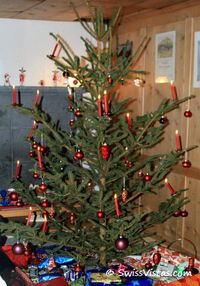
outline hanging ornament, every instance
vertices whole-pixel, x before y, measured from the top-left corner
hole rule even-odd
[[[148,270],[152,268],[152,264],[149,262],[148,261],[145,265],[145,269],[146,269]]]
[[[74,213],[71,213],[69,219],[69,223],[72,225],[76,224],[75,223],[75,217]]]
[[[18,199],[16,203],[17,208],[18,207],[20,207],[24,206],[24,204],[22,200],[20,199]]]
[[[178,217],[181,216],[181,210],[179,209],[175,211],[173,215],[174,217]]]
[[[123,78],[119,80],[120,84],[123,85],[124,85],[124,81],[125,82]]]
[[[32,245],[29,243],[26,245],[25,245],[24,249],[25,247],[24,251],[24,255],[26,256],[30,256],[32,252]]]
[[[35,170],[33,173],[33,178],[35,179],[39,178],[39,176],[37,172]]]
[[[43,199],[41,202],[41,207],[45,208],[49,207],[49,203],[47,199]]]
[[[52,206],[51,208],[48,215],[50,218],[55,218],[56,214],[55,210]]]
[[[104,160],[108,160],[110,153],[110,149],[109,144],[108,146],[105,142],[100,148],[101,155]]]
[[[75,152],[74,157],[78,158],[77,159],[77,160],[81,160],[84,156],[84,154],[79,148],[76,153]]]
[[[62,73],[63,77],[68,78],[70,75],[71,74],[67,71],[65,71]]]
[[[21,255],[24,254],[25,250],[24,244],[22,243],[16,242],[18,243],[16,243],[12,246],[12,250],[13,254],[17,255]]]
[[[143,177],[144,175],[142,171],[139,171],[138,173],[138,177]]]
[[[110,74],[109,73],[107,79],[109,84],[112,84],[113,82],[113,80]]]
[[[187,217],[188,216],[188,212],[186,210],[182,210],[184,211],[181,211],[181,217]]]
[[[128,247],[129,241],[128,243],[128,239],[127,239],[121,235],[118,235],[120,236],[116,239],[115,243],[115,247],[119,250],[124,250]]]
[[[30,152],[29,150],[29,157],[31,158],[35,157],[35,152],[31,150]]]
[[[96,214],[97,218],[102,219],[100,218],[104,218],[105,214],[103,211],[100,210],[96,212]]]
[[[160,121],[159,119],[160,124],[166,124],[168,121],[167,117],[163,116],[161,116]]]
[[[127,165],[128,167],[129,168],[130,168],[134,166],[134,163],[130,162],[129,161]]]
[[[186,110],[184,113],[184,116],[187,118],[191,118],[192,116],[192,112],[190,110]]]
[[[18,200],[18,196],[17,192],[13,191],[9,193],[9,199],[12,201],[17,201]]]
[[[40,148],[40,152],[44,154],[46,149],[45,146],[41,145]]]
[[[73,107],[71,103],[68,107],[69,111],[73,111]]]
[[[32,144],[32,148],[35,149],[39,148],[38,147],[38,143],[34,141]]]
[[[69,123],[69,124],[71,127],[74,126],[75,122],[74,120],[70,120]]]
[[[74,264],[74,272],[80,273],[81,271],[82,273],[82,269],[80,265],[81,264],[76,264],[75,266]]]
[[[82,114],[79,108],[77,108],[74,113],[76,115],[74,116],[80,117]]]
[[[122,191],[121,195],[122,201],[123,202],[125,203],[128,197],[128,192],[126,188],[123,188]]]
[[[41,184],[39,186],[42,191],[46,191],[47,187],[47,185],[43,182],[41,182]]]
[[[143,87],[145,84],[145,80],[141,79],[137,77],[137,78],[134,79],[133,82],[135,86],[139,87]]]
[[[145,179],[143,180],[147,182],[151,181],[152,177],[152,175],[151,177],[148,173],[146,174],[145,174],[143,178]]]
[[[74,79],[73,82],[74,85],[77,85],[78,84],[78,80],[76,79]]]
[[[156,252],[153,256],[153,261],[156,266],[158,265],[161,259],[161,254],[158,252]]]
[[[182,162],[182,166],[185,168],[190,168],[192,164],[191,163],[189,160],[185,160]]]

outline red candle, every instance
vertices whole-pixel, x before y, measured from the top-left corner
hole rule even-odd
[[[168,189],[170,190],[172,195],[176,192],[175,191],[172,187],[168,181],[167,177],[165,180],[165,184]]]
[[[120,215],[119,207],[117,194],[114,194],[115,205],[116,213],[117,217],[121,216]]]
[[[108,114],[108,95],[106,89],[104,92],[104,108],[105,114]]]
[[[171,92],[173,101],[174,100],[178,99],[177,98],[175,87],[173,81],[171,81],[170,84]]]
[[[55,53],[58,47],[58,41],[56,41],[56,44],[51,55],[52,56],[54,57],[55,55]]]
[[[127,125],[128,123],[128,128],[131,129],[131,121],[130,114],[128,112],[126,115]]]
[[[34,102],[34,106],[36,106],[39,99],[39,89],[38,91],[37,89],[36,94]]]
[[[16,89],[14,85],[13,84],[12,94],[13,102],[13,106],[16,106],[17,104],[16,91]]]
[[[98,95],[98,116],[101,117],[102,115],[102,110],[101,99],[101,95]]]
[[[47,214],[44,214],[44,219],[42,228],[42,232],[45,232],[46,231],[47,223]]]
[[[26,223],[26,225],[29,225],[30,223],[31,218],[32,214],[32,207],[29,207],[28,217]]]
[[[20,165],[20,161],[18,160],[16,163],[15,177],[18,178],[19,176]]]
[[[43,168],[41,155],[40,146],[38,146],[37,150],[38,160],[38,164],[41,171]]]
[[[183,149],[181,147],[181,143],[180,139],[179,132],[178,130],[175,131],[176,145],[176,149],[177,151]]]

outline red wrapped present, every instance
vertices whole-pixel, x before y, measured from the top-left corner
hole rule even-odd
[[[163,284],[163,286],[167,285],[168,286],[199,286],[200,284],[200,274],[196,274],[198,275],[193,275],[193,276],[181,279],[177,281],[171,282],[167,284]],[[157,283],[156,286],[158,286]]]

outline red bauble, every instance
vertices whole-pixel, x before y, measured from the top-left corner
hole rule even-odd
[[[192,112],[189,110],[187,110],[184,112],[184,116],[188,118],[192,117]]]
[[[167,117],[163,116],[161,116],[160,121],[159,119],[160,124],[166,124],[168,121]]]
[[[47,187],[47,186],[43,181],[39,186],[42,191],[46,191]]]
[[[73,109],[73,107],[71,103],[68,107],[68,108],[71,112]]]
[[[76,115],[74,116],[80,117],[82,115],[80,110],[81,109],[77,108],[74,113]]]
[[[190,168],[192,164],[191,163],[189,160],[185,160],[182,162],[182,166],[185,168]]]
[[[145,174],[143,178],[144,178],[144,181],[149,182],[147,181],[151,181],[152,177],[147,173],[148,174]]]
[[[18,194],[14,191],[13,191],[9,193],[9,199],[12,201],[17,201],[18,199]]]
[[[47,208],[49,205],[49,203],[47,199],[43,199],[41,203],[41,205],[43,208]]]
[[[18,201],[17,199],[16,205],[17,207],[21,207],[25,205],[24,204],[22,200],[20,198]]]
[[[69,219],[70,224],[73,225],[75,224],[75,217],[74,213],[71,213]]]
[[[186,210],[182,210],[184,211],[181,211],[181,216],[183,217],[187,217],[188,216],[188,212]]]
[[[31,150],[30,152],[29,150],[29,157],[32,158],[35,156],[35,152]]]
[[[124,250],[128,247],[129,241],[128,243],[128,239],[127,239],[121,235],[116,239],[115,243],[115,247],[119,250]]]
[[[73,99],[73,94],[69,93],[71,94],[68,94],[68,99],[72,101]]]
[[[152,264],[149,262],[148,261],[145,265],[145,269],[147,269],[147,270],[152,268]]]
[[[45,146],[41,145],[40,147],[40,151],[41,153],[45,153]]]
[[[74,120],[70,120],[69,123],[70,126],[72,126],[76,123],[75,122]]]
[[[181,216],[181,210],[179,209],[175,211],[173,215],[174,217],[178,217]]]
[[[73,80],[73,84],[76,85],[78,84],[78,80],[74,79],[76,80]]]
[[[38,147],[38,143],[34,141],[32,144],[32,148],[35,149],[39,148]]]
[[[78,161],[79,160],[74,154],[73,159],[73,160]]]
[[[96,212],[97,219],[98,218],[104,218],[105,214],[103,211],[100,210]]]
[[[79,273],[82,272],[82,268],[81,268],[80,264],[76,264],[74,267],[74,271]]]
[[[113,82],[113,80],[111,76],[109,74],[107,79],[109,84],[112,84]]]
[[[33,172],[33,178],[35,179],[39,178],[39,176],[37,172]]]
[[[161,254],[158,252],[156,252],[153,256],[153,261],[155,265],[158,265],[161,259]]]
[[[84,157],[84,153],[80,150],[79,150],[75,153],[74,157],[75,157],[79,160],[80,160]]]
[[[100,148],[101,155],[104,160],[108,160],[110,153],[110,149],[109,144],[108,146],[105,142]]]
[[[128,192],[126,188],[123,188],[122,191],[121,196],[122,202],[124,202],[125,203],[128,197]]]
[[[21,243],[16,243],[12,246],[12,250],[13,254],[17,255],[21,255],[24,254],[25,250],[25,248],[23,244]]]

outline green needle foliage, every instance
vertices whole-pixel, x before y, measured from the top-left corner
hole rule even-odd
[[[48,217],[49,232],[43,233],[37,225],[33,226],[10,222],[6,224],[0,223],[1,232],[10,233],[16,235],[18,239],[32,241],[41,245],[48,243],[56,245],[56,250],[62,252],[65,245],[72,249],[65,254],[72,256],[85,265],[93,263],[99,265],[104,265],[113,258],[119,259],[129,254],[138,254],[151,248],[153,244],[145,242],[145,238],[153,235],[152,226],[165,222],[179,208],[189,201],[181,195],[184,190],[178,191],[161,204],[156,212],[138,212],[138,198],[150,194],[157,197],[157,191],[163,187],[164,178],[179,161],[182,155],[192,149],[176,151],[164,154],[157,154],[145,158],[141,156],[141,150],[149,149],[162,141],[167,124],[157,124],[161,116],[175,109],[188,98],[172,101],[164,98],[156,110],[131,120],[131,130],[124,119],[124,114],[130,109],[131,99],[121,101],[117,100],[116,86],[127,79],[132,73],[141,71],[134,70],[134,65],[149,40],[145,38],[136,51],[127,57],[126,53],[129,41],[120,55],[112,47],[112,36],[121,10],[114,11],[110,20],[104,21],[102,10],[96,9],[92,13],[92,22],[88,23],[81,20],[76,9],[75,10],[81,24],[96,41],[95,45],[87,39],[82,39],[85,45],[86,53],[85,58],[86,64],[81,66],[79,57],[75,55],[67,43],[58,35],[51,34],[65,51],[65,58],[48,57],[55,62],[57,68],[72,76],[80,82],[83,89],[91,94],[89,98],[83,95],[80,100],[70,102],[74,111],[80,108],[81,116],[75,117],[74,125],[67,131],[61,130],[42,109],[41,105],[37,105],[32,108],[19,107],[20,111],[32,117],[35,121],[39,122],[40,128],[34,130],[34,137],[43,134],[48,150],[45,155],[45,171],[37,170],[47,186],[46,197],[53,207],[56,215]],[[21,180],[17,180],[12,184],[26,202],[37,206],[41,212],[49,212],[52,210],[41,207],[41,200],[33,190],[29,190]],[[109,114],[98,116],[97,100],[99,94],[103,100],[105,89],[109,96]],[[129,241],[128,247],[120,251],[115,247],[115,242],[120,234]],[[121,196],[124,177],[129,197],[123,202]],[[109,148],[109,155],[107,159],[103,158],[100,150],[105,142]],[[120,216],[116,217],[114,194],[117,194],[120,210]],[[144,177],[137,175],[142,169],[151,176],[151,180],[145,182]],[[76,157],[77,149],[84,153],[80,161]],[[104,218],[97,217],[98,210],[104,212]],[[74,223],[69,221],[73,213]],[[128,157],[128,164],[124,159]],[[37,156],[35,159],[37,167]]]

